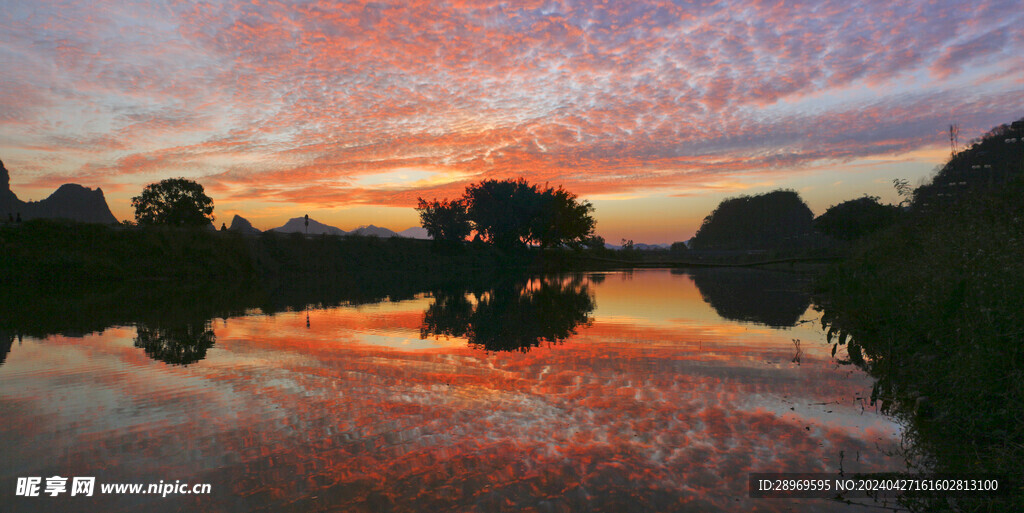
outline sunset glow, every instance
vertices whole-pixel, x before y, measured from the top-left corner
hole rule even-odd
[[[688,239],[721,198],[782,188],[798,190],[817,215],[830,205],[868,193],[893,202],[892,178],[919,181],[948,157],[947,125],[958,122],[964,141],[1024,115],[1024,15],[1018,0],[853,3],[836,0],[805,2],[540,1],[248,2],[11,0],[0,9],[0,157],[11,172],[12,189],[24,200],[41,200],[64,182],[102,188],[116,218],[132,218],[130,199],[149,183],[180,175],[201,182],[215,202],[216,226],[238,213],[263,230],[303,215],[348,230],[371,223],[398,231],[419,224],[414,208],[417,197],[454,197],[474,181],[522,176],[534,183],[560,184],[596,205],[597,233],[616,244],[621,237],[654,244]]]

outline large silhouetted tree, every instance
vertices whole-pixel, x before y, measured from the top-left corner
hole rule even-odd
[[[560,187],[556,189],[549,188],[540,193],[540,210],[539,215],[535,216],[531,228],[531,238],[542,247],[548,247],[566,244],[575,247],[583,245],[593,233],[596,222],[591,215],[594,210],[593,205],[586,201],[578,202],[575,195]]]
[[[132,198],[132,205],[135,209],[136,222],[141,225],[207,226],[215,219],[212,213],[214,208],[212,199],[206,195],[202,186],[197,182],[181,178],[172,178],[146,186],[141,195]]]
[[[575,195],[561,187],[542,189],[521,179],[487,180],[468,186],[462,198],[454,201],[436,200],[430,202],[420,199],[418,210],[424,227],[436,239],[451,232],[454,241],[463,239],[467,219],[482,239],[499,247],[510,248],[530,244],[551,247],[564,244],[577,247],[594,241],[595,221],[592,216],[593,207],[588,201],[579,201]]]
[[[528,243],[531,237],[531,225],[535,222],[534,218],[540,215],[542,208],[541,197],[535,185],[528,184],[523,178],[516,180],[487,180],[468,186],[463,199],[467,207],[467,212],[476,230],[483,239],[500,247],[507,248]]]
[[[419,213],[422,225],[430,237],[437,241],[464,241],[471,231],[471,226],[465,205],[459,200],[440,200],[428,201],[420,197],[417,209]]]

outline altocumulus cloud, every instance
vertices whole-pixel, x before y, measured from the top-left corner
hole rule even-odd
[[[27,170],[21,182],[47,188],[71,180],[109,186],[183,174],[202,178],[211,190],[231,200],[259,199],[327,206],[349,204],[412,206],[417,195],[450,196],[479,178],[523,176],[537,182],[561,183],[584,195],[660,188],[693,189],[751,174],[775,175],[816,163],[911,151],[932,143],[954,115],[965,131],[981,130],[1019,115],[1024,81],[1023,14],[1016,1],[861,3],[841,1],[785,2],[553,1],[251,2],[123,1],[71,2],[45,0],[11,4],[0,15],[6,33],[0,51],[5,70],[0,89],[0,149],[10,168]],[[386,187],[364,187],[365,177],[408,169],[431,172],[435,178]]]

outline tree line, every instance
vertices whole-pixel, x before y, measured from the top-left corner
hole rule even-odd
[[[838,241],[853,241],[890,226],[897,221],[900,211],[897,206],[880,204],[877,196],[865,196],[832,206],[816,218],[797,192],[790,190],[778,190],[752,196],[742,196],[723,200],[704,220],[690,244],[689,249],[706,250],[759,250],[804,248],[818,246],[828,243],[822,236]]]
[[[541,187],[520,179],[485,180],[467,187],[462,197],[452,200],[445,199],[428,201],[419,197],[417,208],[422,225],[434,240],[447,242],[464,241],[474,231],[479,240],[506,249],[535,245],[545,248],[561,246],[578,247],[603,247],[605,241],[594,234],[596,223],[593,217],[594,208],[590,202],[579,200],[576,195],[561,187]],[[197,182],[181,178],[172,178],[146,186],[140,195],[132,198],[137,225],[207,226],[213,219],[213,202]]]
[[[464,241],[472,234],[480,241],[505,249],[534,245],[539,247],[604,248],[604,239],[594,234],[596,224],[593,205],[561,187],[541,187],[520,179],[486,180],[468,186],[461,197],[454,199],[418,199],[417,211],[423,227],[434,240],[451,244]],[[898,219],[899,207],[880,204],[877,197],[866,196],[835,205],[817,218],[795,191],[777,190],[765,194],[728,198],[706,217],[690,244],[689,249],[725,250],[778,249],[816,245],[815,238],[820,234],[839,240],[852,241],[891,225]],[[213,202],[199,183],[182,178],[171,178],[147,186],[140,195],[132,198],[136,223],[141,226],[166,225],[208,227],[213,220]],[[683,243],[675,243],[672,252],[685,251]],[[915,196],[923,197],[924,186]],[[923,203],[919,197],[913,203]]]

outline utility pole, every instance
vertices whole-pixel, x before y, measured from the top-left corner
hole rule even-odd
[[[958,152],[958,141],[959,129],[958,124],[954,123],[949,125],[949,136],[951,148],[951,159],[955,158]]]

